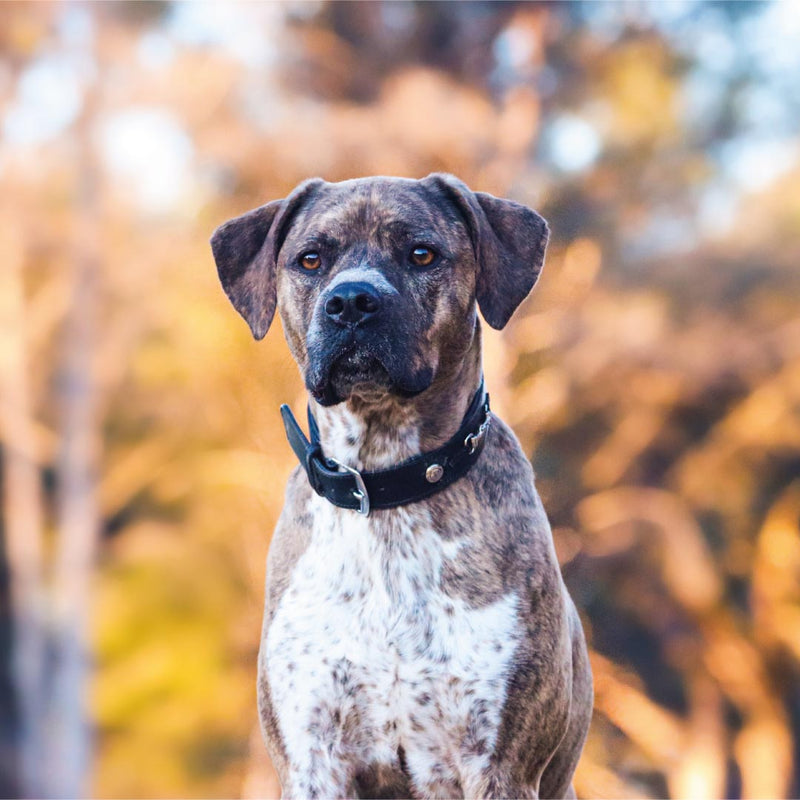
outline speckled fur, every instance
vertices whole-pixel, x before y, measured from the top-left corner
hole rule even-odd
[[[270,548],[259,672],[259,706],[266,741],[287,797],[572,797],[571,782],[591,715],[591,679],[580,622],[560,576],[547,519],[534,487],[532,470],[512,432],[496,417],[491,424],[483,454],[467,475],[427,500],[361,517],[315,496],[299,467],[289,479],[285,505]],[[225,290],[258,336],[272,317],[274,292],[291,349],[309,386],[325,452],[358,469],[380,469],[441,445],[453,435],[481,378],[480,328],[475,313],[475,297],[489,322],[500,328],[533,284],[544,253],[545,224],[528,209],[472,192],[448,175],[424,180],[370,179],[334,184],[310,181],[282,202],[251,213],[239,247],[234,219],[214,245]],[[327,290],[351,279],[382,286],[386,316],[353,342],[345,342],[320,310]],[[331,366],[355,345],[379,359],[391,383],[340,382]],[[423,235],[447,255],[440,270],[415,274],[402,264],[403,247]],[[312,276],[292,267],[292,257],[311,241],[324,252],[326,273]],[[251,226],[268,222],[260,250]],[[267,313],[252,297],[255,286],[266,294]]]

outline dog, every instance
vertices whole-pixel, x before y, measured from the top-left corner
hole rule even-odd
[[[524,205],[471,190],[452,175],[433,174],[421,180],[375,177],[332,183],[312,178],[286,196],[224,223],[210,240],[222,287],[257,339],[266,336],[277,306],[289,347],[309,390],[309,441],[287,407],[281,409],[289,440],[301,463],[291,475],[268,557],[265,611],[259,659],[258,700],[263,734],[286,798],[386,797],[497,798],[574,797],[572,779],[586,736],[592,709],[591,673],[581,623],[560,574],[548,521],[535,487],[532,469],[513,433],[491,412],[482,381],[480,312],[488,325],[500,330],[531,290],[542,268],[549,231],[544,219]]]

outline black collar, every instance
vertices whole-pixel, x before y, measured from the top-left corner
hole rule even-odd
[[[386,509],[418,501],[441,491],[467,473],[479,456],[484,446],[491,417],[489,399],[482,383],[474,396],[458,431],[448,442],[438,449],[411,458],[394,467],[376,471],[360,472],[329,457],[325,457],[322,452],[317,424],[309,408],[308,415],[311,443],[305,436],[288,406],[284,404],[280,409],[289,442],[304,469],[314,490],[336,506],[355,510],[367,516],[371,509]]]

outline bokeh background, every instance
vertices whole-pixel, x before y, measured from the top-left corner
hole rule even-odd
[[[278,790],[257,730],[254,686],[266,551],[293,458],[279,426],[278,403],[304,404],[301,384],[277,324],[264,342],[255,343],[219,288],[207,241],[219,222],[285,193],[309,175],[335,180],[375,173],[420,177],[434,170],[452,171],[474,187],[536,206],[551,223],[553,237],[541,282],[504,333],[487,335],[486,372],[493,399],[532,457],[566,579],[588,631],[596,683],[596,713],[575,786],[580,797],[797,798],[800,786],[800,11],[796,3],[194,3],[0,4],[0,429],[2,492],[0,571],[0,795],[41,797],[269,797]]]

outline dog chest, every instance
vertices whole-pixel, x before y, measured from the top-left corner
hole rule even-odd
[[[428,786],[461,783],[479,771],[492,752],[505,698],[506,684],[518,638],[517,596],[510,594],[482,607],[473,607],[464,598],[447,595],[440,586],[442,567],[468,545],[465,540],[443,541],[435,531],[424,509],[409,507],[366,519],[314,498],[314,529],[310,545],[296,564],[267,634],[266,657],[273,703],[289,759],[300,769],[322,749],[348,764],[396,763],[401,748],[414,783]]]

